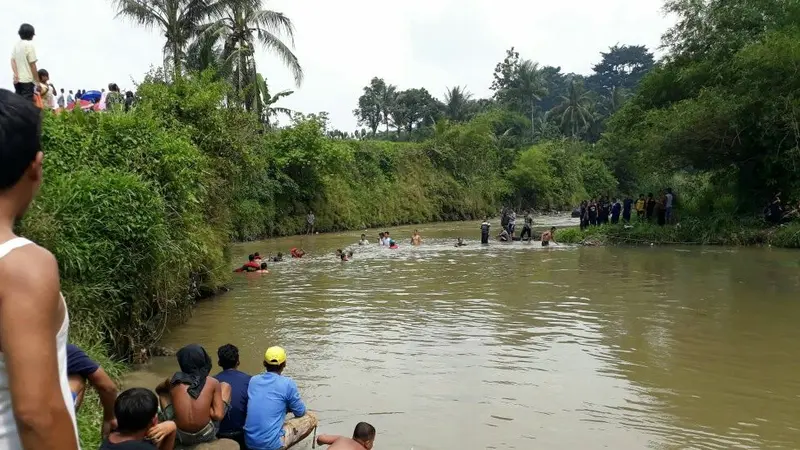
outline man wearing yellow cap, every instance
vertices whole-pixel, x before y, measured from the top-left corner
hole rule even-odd
[[[279,450],[289,448],[309,435],[317,425],[316,416],[307,410],[300,396],[297,386],[293,380],[281,375],[286,365],[286,351],[280,347],[270,347],[265,354],[264,366],[266,371],[251,378],[248,388],[248,402],[245,429],[245,443],[250,450]],[[287,411],[294,413],[294,418],[286,420]]]

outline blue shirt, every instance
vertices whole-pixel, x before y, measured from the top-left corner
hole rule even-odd
[[[295,382],[289,378],[274,373],[264,372],[251,378],[248,389],[248,402],[245,426],[245,443],[250,450],[278,450],[282,448],[281,438],[284,434],[283,427],[287,411],[298,417],[305,415],[307,409],[301,399]]]
[[[244,428],[248,402],[248,388],[251,377],[247,374],[235,369],[227,369],[214,376],[218,381],[230,384],[231,388],[231,397],[230,408],[225,418],[221,421],[218,434],[237,432],[241,432]]]
[[[67,369],[68,375],[79,375],[85,379],[98,370],[100,366],[94,361],[82,350],[74,344],[67,344]]]

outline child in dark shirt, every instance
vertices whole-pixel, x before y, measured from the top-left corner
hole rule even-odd
[[[115,412],[118,427],[102,444],[99,450],[174,450],[177,425],[173,421],[158,422],[158,399],[154,393],[144,388],[133,388],[125,391],[118,396],[115,403]]]

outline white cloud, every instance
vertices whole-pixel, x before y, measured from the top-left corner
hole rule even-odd
[[[264,2],[265,7],[284,12],[296,25],[296,52],[306,73],[304,85],[280,104],[304,112],[329,111],[334,127],[349,131],[357,128],[351,112],[363,87],[376,75],[401,88],[424,87],[439,98],[448,86],[465,85],[477,96],[488,96],[494,65],[504,57],[506,48],[515,46],[522,56],[547,65],[560,65],[565,72],[588,73],[602,51],[615,44],[644,44],[654,50],[670,21],[661,14],[661,0],[578,0],[554,2],[522,0],[408,0],[404,1],[346,0],[339,2],[320,0],[273,0]],[[131,78],[138,81],[151,66],[160,65],[163,41],[157,30],[145,30],[116,17],[110,0],[28,0],[24,2],[5,2],[0,20],[0,29],[5,31],[0,42],[9,52],[17,39],[16,31],[21,23],[28,22],[37,27],[35,42],[41,67],[47,68],[57,89],[99,89],[114,81],[123,88],[132,87]],[[256,56],[260,70],[268,79],[271,90],[294,89],[292,76],[275,57],[263,53]],[[11,73],[0,69],[0,86],[11,88]]]

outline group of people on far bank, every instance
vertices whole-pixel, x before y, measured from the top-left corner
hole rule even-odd
[[[617,199],[612,201],[606,196],[582,201],[579,210],[580,225],[581,229],[591,226],[597,226],[607,224],[630,223],[632,219],[632,214],[634,210],[638,221],[656,223],[661,226],[674,222],[673,209],[675,202],[675,196],[671,188],[660,191],[658,198],[651,193],[646,196],[642,193],[637,200],[627,197],[623,200]]]

